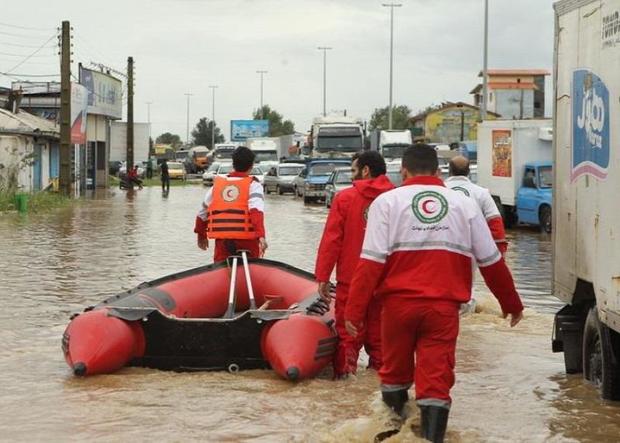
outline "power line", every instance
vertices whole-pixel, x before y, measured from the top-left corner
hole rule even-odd
[[[27,30],[37,31],[46,32],[46,33],[56,28],[53,27],[47,28],[26,27],[24,26],[15,25],[6,23],[1,23],[0,21],[0,26],[1,26],[18,29]]]
[[[28,55],[26,54],[17,54],[0,52],[0,55],[14,57],[28,57]],[[34,55],[31,57],[57,57],[57,54],[36,54],[38,55]],[[52,47],[50,46],[49,46],[50,48]]]
[[[13,71],[21,66],[25,63],[32,57],[35,55],[47,45],[52,39],[57,38],[57,34],[54,34],[42,45],[23,60],[12,68],[8,70],[9,73],[13,72]]]
[[[57,77],[61,75],[59,74],[16,74],[18,73],[11,74],[3,72],[0,72],[0,75],[2,75],[13,78],[18,79],[16,78],[27,77],[35,78],[52,77]]]
[[[0,31],[0,35],[5,35],[20,38],[35,40],[35,39],[39,39],[42,37],[39,35],[34,35],[18,34],[2,31]]]
[[[0,46],[5,46],[18,47],[22,48],[35,49],[39,47],[37,45],[33,45],[21,44],[3,41],[0,41]],[[52,44],[47,47],[51,48],[56,48],[58,44]]]

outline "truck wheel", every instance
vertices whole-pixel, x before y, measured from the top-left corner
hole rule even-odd
[[[539,220],[540,226],[542,231],[548,234],[552,232],[552,208],[546,205],[541,207],[539,214]]]
[[[308,204],[308,203],[312,202],[312,198],[310,197],[308,197],[304,196],[304,204]]]
[[[263,186],[264,190],[265,195],[266,194],[270,194],[269,187],[265,185]]]
[[[507,228],[511,228],[513,224],[512,221],[513,221],[510,212],[501,202],[500,198],[496,196],[492,196],[493,199],[497,207],[499,213],[502,218],[505,227]]]
[[[276,191],[278,195],[283,195],[284,193],[278,184],[276,187]]]
[[[618,350],[618,335],[600,322],[596,305],[590,309],[584,326],[583,349],[583,370],[584,378],[594,384],[600,391],[602,398],[608,400],[620,400],[620,367],[615,354]]]

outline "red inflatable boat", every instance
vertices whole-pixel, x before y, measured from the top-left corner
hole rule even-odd
[[[72,318],[63,335],[62,345],[65,358],[75,375],[82,376],[113,372],[127,365],[176,370],[228,370],[232,372],[243,369],[272,368],[281,376],[290,380],[299,380],[315,376],[330,362],[336,349],[337,339],[333,326],[333,308],[322,301],[316,291],[317,285],[312,274],[279,262],[235,257],[228,261],[194,269],[145,283],[124,293],[112,297]]]

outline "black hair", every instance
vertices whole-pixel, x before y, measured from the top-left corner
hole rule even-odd
[[[253,166],[255,158],[255,153],[247,147],[243,146],[238,146],[235,150],[232,155],[232,161],[234,170],[238,172],[245,172],[251,169]]]
[[[361,152],[357,158],[357,166],[359,170],[367,166],[369,168],[371,177],[374,178],[386,174],[386,164],[384,159],[380,153],[376,151],[365,151]]]
[[[469,161],[465,162],[464,161],[464,166],[459,165],[454,162],[453,158],[449,163],[449,175],[452,176],[463,176],[467,177],[468,176],[470,172]]]
[[[402,165],[409,173],[416,175],[435,175],[439,167],[437,153],[435,149],[427,144],[417,143],[407,148],[403,154]]]

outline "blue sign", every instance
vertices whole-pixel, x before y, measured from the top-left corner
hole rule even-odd
[[[573,75],[573,99],[572,120],[573,128],[572,151],[572,163],[571,180],[573,181],[583,175],[590,175],[599,179],[607,178],[610,159],[610,137],[609,92],[603,81],[589,70],[576,70]]]
[[[269,135],[269,120],[231,120],[231,141],[245,141],[249,138],[266,137]]]

